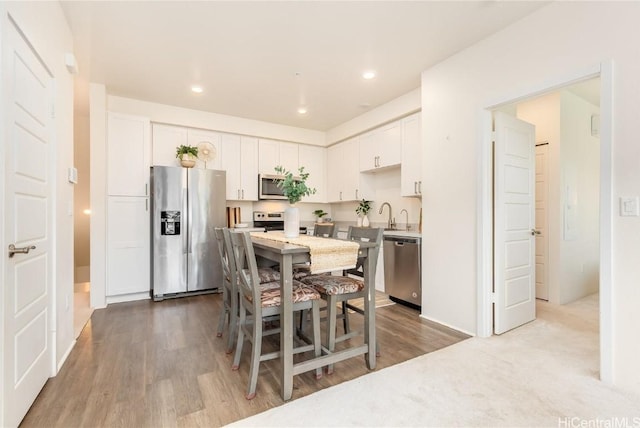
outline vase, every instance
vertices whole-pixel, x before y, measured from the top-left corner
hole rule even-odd
[[[364,215],[362,219],[362,227],[369,227],[370,225],[370,223],[367,215]]]
[[[363,221],[362,217],[358,216],[357,219],[357,227],[362,227],[362,223]]]
[[[195,166],[196,162],[195,158],[190,154],[183,154],[181,159],[180,160],[180,165],[186,168],[191,168]]]
[[[295,238],[299,237],[300,225],[300,215],[298,207],[290,206],[284,210],[284,236],[288,238]]]

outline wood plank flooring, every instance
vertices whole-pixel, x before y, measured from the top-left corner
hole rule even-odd
[[[75,347],[57,376],[49,380],[22,422],[21,427],[165,427],[221,426],[283,404],[279,390],[279,366],[277,360],[261,363],[256,398],[250,401],[244,399],[249,372],[250,343],[246,342],[239,371],[230,370],[232,354],[225,354],[225,340],[216,337],[216,327],[221,304],[221,294],[211,294],[156,302],[142,301],[109,305],[106,309],[96,310],[80,336]],[[420,318],[415,310],[397,304],[377,309],[377,332],[381,350],[376,371],[449,345],[469,337],[459,332]],[[362,356],[335,364],[335,372],[316,381],[313,371],[294,377],[293,400],[368,373]],[[362,327],[362,316],[354,314],[350,317],[353,328]],[[265,348],[277,348],[277,337],[265,339]]]

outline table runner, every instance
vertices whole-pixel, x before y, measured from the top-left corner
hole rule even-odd
[[[259,238],[282,242],[302,246],[309,248],[311,265],[310,266],[311,273],[319,273],[354,268],[356,265],[359,247],[358,242],[304,235],[295,238],[289,238],[285,237],[283,232],[275,231],[266,233],[262,232],[253,232],[249,235]]]

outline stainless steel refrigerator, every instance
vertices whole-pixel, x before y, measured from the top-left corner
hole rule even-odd
[[[154,166],[151,169],[151,256],[151,277],[153,298],[157,301],[169,297],[208,292],[221,287],[222,270],[214,232],[214,227],[224,227],[226,223],[226,171],[190,168]]]

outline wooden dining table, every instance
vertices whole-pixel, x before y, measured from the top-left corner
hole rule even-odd
[[[284,401],[292,398],[293,376],[364,354],[367,368],[371,370],[375,369],[376,363],[375,304],[375,271],[377,259],[368,255],[375,253],[375,242],[359,242],[358,258],[363,258],[364,284],[367,292],[364,304],[364,344],[356,345],[332,352],[324,347],[321,356],[305,360],[294,364],[293,357],[294,326],[292,305],[293,265],[310,262],[310,252],[309,247],[262,238],[253,233],[251,237],[256,255],[271,261],[279,263],[281,275],[280,288],[281,295],[280,316],[280,327],[281,395]]]

